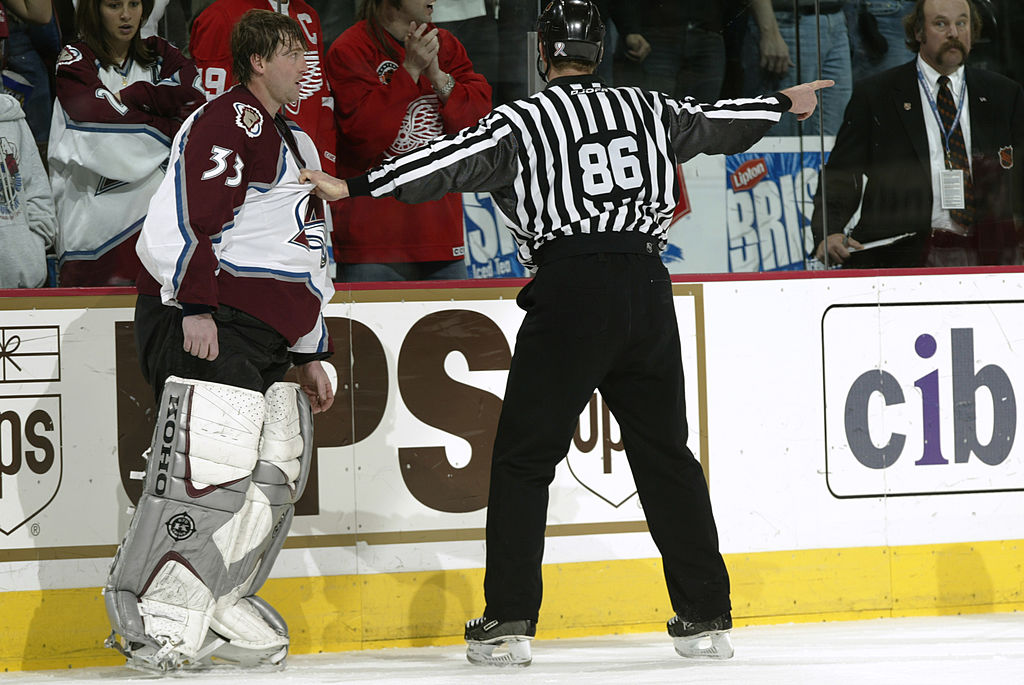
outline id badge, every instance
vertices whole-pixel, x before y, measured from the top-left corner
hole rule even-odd
[[[963,209],[965,206],[965,194],[964,175],[963,170],[957,169],[951,170],[942,170],[940,173],[940,197],[942,209]]]

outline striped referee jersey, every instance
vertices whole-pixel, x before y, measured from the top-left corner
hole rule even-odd
[[[563,236],[630,231],[649,235],[664,249],[669,223],[680,196],[675,166],[699,154],[732,154],[744,151],[763,136],[792,104],[784,94],[697,104],[691,97],[682,101],[634,87],[607,87],[594,75],[559,77],[534,96],[499,106],[473,126],[391,159],[348,183],[351,195],[391,196],[411,204],[437,199],[450,192],[488,192],[519,245],[519,260],[528,268],[535,268],[535,256],[544,245]]]

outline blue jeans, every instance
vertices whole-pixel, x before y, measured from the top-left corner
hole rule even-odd
[[[435,26],[446,29],[456,37],[466,50],[475,72],[483,76],[492,87],[492,100],[497,104],[493,85],[497,83],[499,55],[498,25],[493,16],[484,15],[463,20],[439,23]]]
[[[906,35],[902,23],[903,17],[912,12],[915,0],[860,0],[860,9],[875,18],[878,36],[885,40],[886,52],[880,54],[869,45],[865,44],[865,38],[859,29],[856,3],[850,6],[847,13],[852,55],[852,68],[854,82],[876,73],[904,64],[912,60],[916,56],[905,44]]]
[[[833,79],[837,85],[821,91],[821,107],[808,119],[801,123],[794,116],[786,115],[768,133],[775,136],[818,135],[822,129],[825,135],[835,135],[841,125],[846,107],[852,92],[852,77],[849,40],[844,12],[838,11],[820,16],[821,50],[819,75],[818,30],[815,14],[799,15],[799,50],[796,41],[797,26],[793,12],[775,11],[780,33],[789,48],[791,61],[800,68],[794,66],[781,76],[760,71],[758,50],[760,33],[753,19],[747,45],[753,51],[744,62],[747,70],[760,75],[759,86],[752,89],[764,93],[776,92],[797,84],[819,79]]]
[[[646,88],[662,92],[679,99],[690,95],[703,104],[718,101],[725,75],[726,57],[724,39],[720,33],[691,25],[686,27],[674,26],[645,28],[645,35],[652,47],[651,54],[642,62]]]
[[[37,46],[52,50],[54,55],[59,49],[59,40],[55,24],[52,20],[49,24],[41,26],[30,25],[22,22],[11,22],[8,40],[8,69],[24,77],[32,85],[32,89],[21,106],[36,143],[42,144],[47,143],[52,112],[52,102],[48,69]]]
[[[393,263],[338,263],[338,281],[345,282],[421,281],[428,280],[459,280],[468,278],[467,268],[463,259],[453,261],[415,262]]]

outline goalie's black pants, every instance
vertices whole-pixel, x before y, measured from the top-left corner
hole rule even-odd
[[[557,465],[566,455],[580,415],[597,387],[620,425],[622,440],[652,537],[660,550],[671,603],[677,613],[690,620],[710,619],[730,610],[728,573],[718,549],[718,537],[702,468],[686,445],[687,433],[681,351],[669,275],[654,249],[654,255],[613,253],[577,255],[542,263],[534,279],[523,288],[516,302],[527,313],[518,333],[493,450],[486,533],[485,617],[504,620],[538,618],[542,592],[541,568],[549,487]]]
[[[135,311],[135,341],[143,376],[152,387],[158,404],[165,380],[169,376],[215,382],[265,393],[272,384],[281,380],[291,365],[288,341],[273,328],[251,315],[226,305],[220,305],[212,315],[217,326],[219,353],[216,359],[209,361],[197,358],[183,349],[182,313],[180,309],[163,305],[159,297],[139,294]]]

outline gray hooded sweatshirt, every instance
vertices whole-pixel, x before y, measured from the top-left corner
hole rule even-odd
[[[18,101],[10,95],[0,94],[0,288],[39,287],[45,285],[47,278],[46,250],[53,245],[56,225],[55,210],[47,174],[41,162],[36,145]]]

